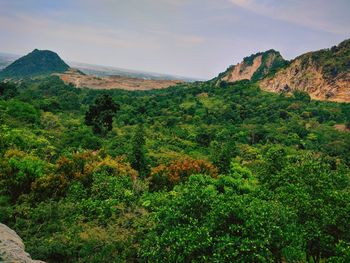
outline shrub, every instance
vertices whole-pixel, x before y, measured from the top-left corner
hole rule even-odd
[[[205,174],[214,177],[218,176],[218,169],[210,163],[203,160],[185,159],[174,161],[168,165],[160,165],[152,169],[150,177],[150,190],[158,190],[165,189],[169,190],[173,188],[178,183],[186,181],[191,175],[198,174]]]

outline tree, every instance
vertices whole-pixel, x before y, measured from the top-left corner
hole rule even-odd
[[[295,99],[303,102],[308,103],[311,101],[311,97],[310,96],[307,92],[303,91],[302,91],[297,90],[293,92],[294,97]]]
[[[112,129],[113,118],[117,112],[120,108],[119,104],[115,103],[110,95],[101,95],[97,97],[94,104],[90,106],[88,110],[85,115],[85,124],[92,127],[94,133],[99,134],[105,134]]]
[[[141,124],[142,125],[138,125],[132,140],[132,146],[130,159],[132,168],[133,168],[138,171],[141,177],[145,177],[149,171],[147,164],[146,156],[145,151],[145,134],[143,125]]]
[[[185,159],[180,159],[172,162],[168,165],[160,165],[152,169],[149,180],[150,184],[150,190],[154,191],[168,189],[166,190],[171,190],[175,185],[188,180],[191,175],[198,174],[202,174],[209,175],[213,177],[217,177],[218,173],[218,169],[210,163],[203,160]]]
[[[17,87],[14,84],[5,82],[0,82],[0,96],[6,99],[8,99],[16,96],[18,93]]]
[[[307,261],[319,262],[324,258],[328,258],[336,255],[336,245],[342,240],[348,242],[350,238],[349,232],[350,224],[349,212],[350,208],[349,202],[350,198],[349,187],[350,183],[349,178],[349,170],[338,161],[334,161],[315,155],[308,153],[297,155],[286,156],[283,150],[273,149],[268,152],[265,167],[264,176],[260,175],[259,178],[262,183],[262,188],[268,190],[264,193],[274,200],[295,211],[302,233],[305,252]],[[275,163],[279,163],[278,167]]]
[[[237,188],[240,180],[242,184],[247,184],[246,177],[252,175],[237,164],[232,166],[231,176],[221,176],[217,179],[202,175],[191,175],[188,181],[175,187],[173,191],[160,203],[158,208],[153,212],[151,217],[155,222],[146,234],[139,251],[139,255],[146,261],[155,262],[281,262],[283,258],[290,262],[298,262],[300,254],[300,236],[294,234],[297,228],[295,214],[278,202],[269,202],[254,197],[253,193],[254,189],[241,186]],[[241,194],[242,187],[247,189]]]

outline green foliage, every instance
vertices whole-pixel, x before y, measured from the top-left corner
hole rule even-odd
[[[4,97],[2,98],[7,99],[14,97],[18,94],[17,86],[11,83],[4,82],[0,82],[0,97]]]
[[[140,255],[148,261],[159,262],[209,262],[239,261],[248,262],[261,262],[279,260],[284,256],[291,255],[293,250],[293,260],[298,260],[299,242],[298,237],[293,233],[296,229],[295,216],[278,203],[271,203],[256,199],[248,195],[239,195],[236,191],[236,182],[231,176],[217,179],[198,175],[190,177],[189,181],[183,185],[175,188],[169,197],[169,201],[161,204],[154,214],[155,226],[151,228],[141,246]],[[236,171],[237,176],[241,171]],[[242,169],[244,175],[246,170]]]
[[[33,257],[50,262],[165,262],[186,262],[190,261],[215,262],[348,262],[350,237],[348,233],[350,218],[349,152],[350,134],[346,129],[337,129],[349,122],[350,110],[347,104],[313,101],[305,93],[297,93],[290,97],[263,92],[252,82],[222,83],[217,87],[212,82],[182,84],[168,89],[147,91],[99,90],[77,89],[70,85],[65,85],[57,76],[43,79],[24,80],[19,84],[7,84],[0,98],[0,220],[15,229],[23,239],[27,249]],[[91,130],[83,121],[88,114],[90,119]]]
[[[296,90],[296,91],[293,92],[293,94],[294,98],[298,101],[301,101],[305,103],[309,103],[311,100],[310,96],[307,92],[301,91]]]
[[[106,134],[107,132],[112,130],[113,117],[114,117],[120,106],[114,102],[111,96],[107,95],[103,95],[98,97],[97,97],[94,104],[90,106],[88,110],[85,115],[85,123],[93,128],[94,133],[99,134]]]
[[[285,67],[289,64],[288,61],[284,60],[283,58],[278,51],[273,50],[269,50],[269,51],[264,52],[260,55],[262,55],[262,60],[261,65],[254,73],[251,79],[251,81],[257,81],[262,79],[268,76],[271,76],[275,74],[280,69]]]
[[[266,164],[267,168],[260,176],[267,193],[273,200],[277,200],[286,206],[295,210],[298,217],[298,221],[302,229],[305,241],[306,258],[312,257],[316,263],[323,257],[329,257],[336,254],[336,244],[342,240],[348,240],[350,237],[347,230],[350,226],[347,217],[350,207],[347,202],[350,200],[349,183],[349,170],[339,164],[334,160],[329,160],[310,154],[286,156],[281,150],[269,154]]]
[[[138,126],[132,139],[132,146],[130,156],[130,161],[131,165],[134,169],[138,171],[141,177],[145,177],[149,172],[149,168],[147,162],[145,150],[145,143],[146,143],[143,125],[142,124]]]
[[[1,190],[0,194],[4,195],[8,195],[12,201],[16,201],[19,196],[26,193],[29,193],[31,189],[31,184],[37,179],[43,176],[45,168],[45,163],[41,160],[33,156],[27,155],[25,153],[14,150],[14,151],[9,150],[4,156],[4,158],[2,161],[2,168],[0,171],[0,182]]]

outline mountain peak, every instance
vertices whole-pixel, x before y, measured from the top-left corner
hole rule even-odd
[[[231,66],[223,73],[218,76],[219,80],[221,80],[229,82],[233,82],[241,80],[249,80],[256,81],[261,79],[276,72],[280,68],[285,66],[288,62],[284,60],[280,53],[273,49],[271,49],[264,52],[260,52],[256,53],[244,58],[242,62],[235,65]]]
[[[54,73],[61,73],[67,71],[69,67],[55,52],[48,50],[42,50],[34,49],[33,51],[26,55],[18,59],[11,64],[0,72],[0,77],[5,78],[17,78],[32,77],[44,75],[48,75]]]

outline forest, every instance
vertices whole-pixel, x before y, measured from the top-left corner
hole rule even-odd
[[[311,100],[307,93],[299,91],[289,94],[274,94],[262,91],[255,82],[242,81],[231,84],[222,82],[218,85],[211,81],[205,82],[184,83],[164,90],[137,91],[80,89],[65,84],[57,77],[30,79],[14,83],[0,83],[0,221],[13,229],[20,235],[32,257],[49,262],[303,262],[350,262],[350,104]]]

